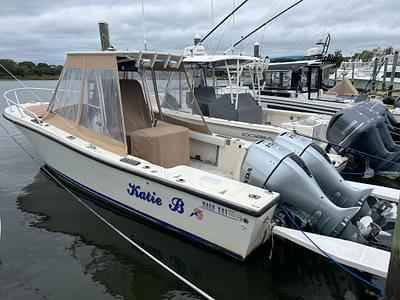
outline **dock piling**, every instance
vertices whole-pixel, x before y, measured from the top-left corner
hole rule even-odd
[[[386,79],[387,71],[388,57],[386,57],[384,61],[384,70],[383,72],[384,76],[383,74],[382,90],[385,90],[386,88]]]
[[[374,62],[374,66],[372,78],[371,90],[374,91],[376,90],[376,80],[378,69],[378,58],[375,58]]]
[[[393,88],[395,75],[396,71],[396,69],[398,58],[398,51],[395,51],[393,59],[391,74],[389,89],[389,91],[388,96],[392,97],[392,92]]]
[[[104,22],[99,22],[99,29],[101,45],[101,50],[104,51],[108,50],[111,46],[110,41],[109,30],[108,23]]]
[[[399,283],[400,273],[400,215],[398,213],[396,223],[393,240],[392,249],[389,268],[386,282],[386,286],[384,296],[384,300],[396,300],[400,299],[400,287]]]

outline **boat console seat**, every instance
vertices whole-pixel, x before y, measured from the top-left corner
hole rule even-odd
[[[202,112],[205,116],[209,116],[209,110],[208,106],[210,103],[214,103],[216,100],[216,96],[215,89],[212,87],[197,87],[195,88],[194,89],[194,94],[201,110]]]
[[[148,128],[152,127],[152,121],[145,98],[143,92],[141,84],[136,80],[125,79],[121,79],[120,82],[121,99],[122,105],[125,130],[127,134],[126,137],[128,149],[128,153],[131,153],[132,149],[130,149],[131,141],[130,142],[131,133],[139,129]]]
[[[132,153],[132,155],[136,156],[158,165],[168,168],[174,167],[180,165],[190,165],[190,148],[189,129],[182,126],[173,125],[163,122],[158,122],[156,127],[140,129],[132,132],[130,138]]]

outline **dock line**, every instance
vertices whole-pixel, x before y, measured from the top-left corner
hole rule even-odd
[[[127,236],[108,221],[88,205],[84,202],[59,180],[52,174],[44,168],[40,168],[48,175],[58,184],[74,198],[83,206],[107,225],[119,235],[128,242],[135,247],[141,252],[147,256],[170,273],[176,277],[197,292],[201,295],[210,300],[214,300],[214,298],[209,295],[191,282],[176,272],[146,250]]]
[[[209,300],[214,300],[214,298],[199,288],[194,284],[176,272],[164,263],[131,239],[113,225],[93,209],[84,202],[67,187],[61,182],[52,174],[47,170],[40,165],[40,164],[31,153],[22,146],[22,144],[17,141],[4,126],[0,122],[0,125],[3,129],[8,135],[26,155],[30,158],[49,176],[67,192],[76,200],[104,223],[107,225],[119,235],[128,242],[160,266],[166,270],[188,286],[204,297]],[[0,239],[1,237],[1,219],[0,221]]]
[[[289,219],[292,224],[314,245],[323,255],[329,259],[339,267],[346,272],[357,279],[371,287],[379,291],[381,297],[384,293],[384,289],[381,287],[371,282],[357,274],[345,266],[318,246],[300,227],[295,221],[289,211],[284,207],[282,207],[283,210]]]

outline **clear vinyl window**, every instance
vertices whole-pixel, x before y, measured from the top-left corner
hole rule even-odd
[[[80,92],[81,85],[82,69],[76,68],[66,68],[62,73],[60,79],[59,84],[54,94],[53,98],[49,107],[49,111],[69,120],[76,121],[78,114],[81,95],[81,90]]]
[[[118,86],[118,80],[117,73],[112,70],[93,70],[95,69],[86,71],[83,90],[83,102],[81,115],[79,125],[86,127],[100,134],[122,141],[124,141],[122,119],[122,113],[119,99]]]

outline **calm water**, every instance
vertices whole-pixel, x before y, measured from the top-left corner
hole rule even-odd
[[[83,207],[67,193],[44,175],[37,164],[20,149],[1,127],[0,129],[0,217],[2,221],[2,234],[0,242],[0,299],[194,299],[202,299],[199,295],[136,250]],[[275,238],[272,259],[269,259],[271,244],[265,245],[244,263],[240,263],[170,235],[139,221],[105,209],[91,201],[85,200],[96,210],[127,235],[175,270],[217,299],[375,299],[379,299],[374,293],[324,259],[306,250]],[[29,152],[33,152],[30,144],[11,123],[0,117],[0,123],[8,129]],[[54,87],[55,81],[25,81],[27,86]],[[9,81],[0,81],[0,95],[9,88],[18,87],[17,83]],[[383,287],[384,281],[376,278],[369,278]],[[2,112],[5,105],[1,98],[0,106]]]

